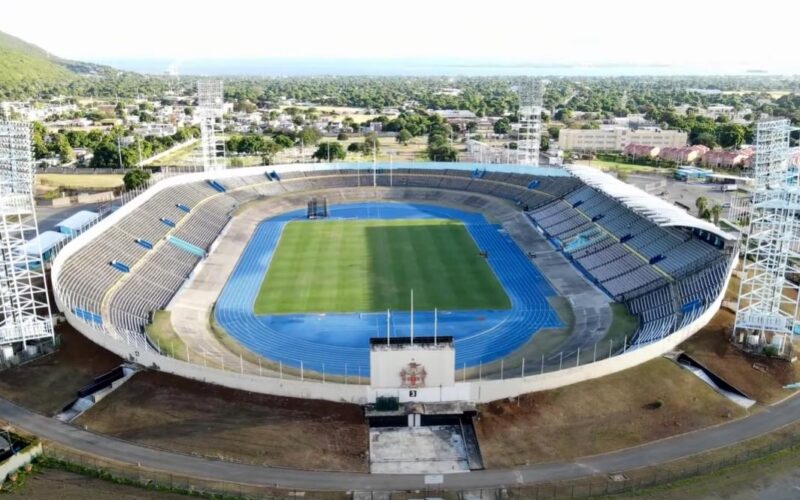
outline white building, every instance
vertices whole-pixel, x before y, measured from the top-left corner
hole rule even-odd
[[[134,129],[136,134],[144,137],[148,136],[163,137],[174,135],[177,131],[177,129],[174,125],[166,123],[145,123]]]
[[[686,145],[688,140],[688,133],[672,130],[663,130],[656,128],[633,130],[623,127],[614,127],[601,129],[560,129],[558,143],[562,150],[573,151],[621,151],[629,144],[641,144],[660,148],[667,147],[682,147]]]

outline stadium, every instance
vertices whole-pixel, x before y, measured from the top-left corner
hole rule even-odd
[[[610,374],[642,363],[672,349],[706,324],[718,309],[737,254],[734,237],[678,207],[590,167],[572,166],[562,169],[508,165],[417,163],[400,166],[384,164],[294,164],[166,176],[66,245],[55,259],[51,274],[56,303],[72,325],[91,340],[130,361],[180,376],[254,392],[366,404],[385,394],[395,394],[403,401],[491,401]],[[452,381],[434,385],[436,366],[427,366],[428,380],[409,385],[406,370],[391,383],[374,384],[381,367],[370,361],[376,339],[401,343],[416,337],[422,343],[453,342]],[[632,327],[622,330],[616,316],[628,317]]]

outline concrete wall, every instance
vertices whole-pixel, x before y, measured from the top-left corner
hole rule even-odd
[[[113,191],[103,191],[105,192],[91,193],[82,193],[77,196],[78,203],[90,203],[109,202],[114,199],[114,195]]]
[[[37,204],[43,206],[63,207],[70,206],[72,203],[70,197],[58,197],[60,198],[48,199],[43,199],[37,200]]]
[[[14,473],[22,467],[32,462],[32,460],[42,454],[42,444],[37,442],[28,446],[16,454],[10,457],[6,460],[0,463],[0,485],[4,482],[10,474]]]
[[[439,344],[438,346],[426,345],[373,346],[370,352],[370,385],[374,388],[394,388],[401,387],[403,383],[401,372],[409,370],[409,363],[418,363],[421,370],[425,370],[424,387],[454,386],[455,380],[455,351],[451,344]]]
[[[130,345],[82,321],[69,311],[64,312],[69,323],[92,341],[131,362],[137,363],[145,367],[199,381],[252,392],[280,396],[363,404],[367,403],[367,386],[363,385],[332,383],[323,383],[319,381],[305,381],[244,374],[233,371],[226,371],[185,362],[162,355],[141,345]]]

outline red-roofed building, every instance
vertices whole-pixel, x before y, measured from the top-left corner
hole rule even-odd
[[[659,147],[637,144],[628,144],[623,151],[626,156],[636,158],[654,158],[658,155],[660,151]]]
[[[754,153],[753,149],[745,149],[743,150],[730,151],[722,150],[716,150],[710,151],[703,156],[702,161],[703,165],[707,167],[725,168],[744,167],[749,166],[751,158]]]
[[[707,147],[702,145],[693,145],[695,146],[677,148],[673,147],[662,148],[658,155],[661,159],[679,164],[684,164],[691,163],[700,158],[710,150]]]

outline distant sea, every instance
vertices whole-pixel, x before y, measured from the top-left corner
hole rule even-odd
[[[95,61],[121,69],[156,75],[170,74],[202,76],[313,76],[329,75],[354,76],[366,75],[373,76],[553,76],[658,76],[681,75],[729,75],[800,74],[800,64],[790,67],[757,68],[747,67],[652,65],[593,65],[571,64],[556,65],[508,62],[500,63],[441,60],[395,59],[390,60],[352,59],[266,59],[199,59],[178,61],[163,59],[107,59]]]

